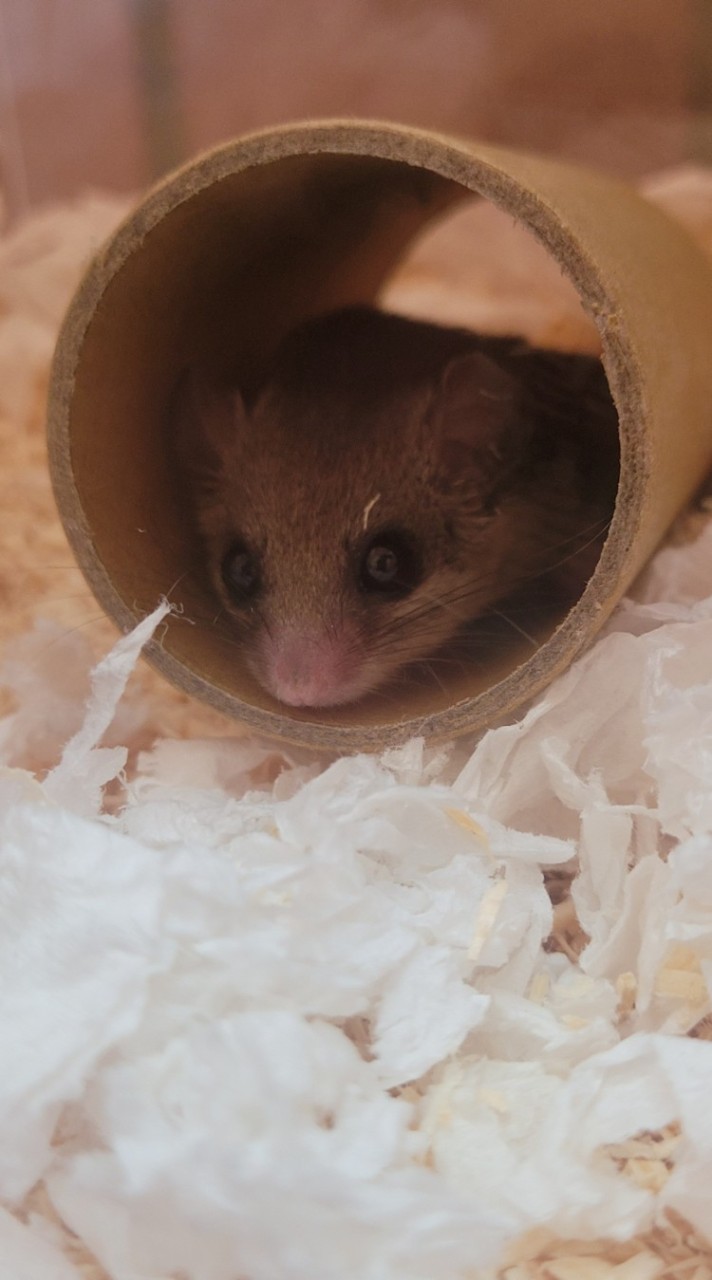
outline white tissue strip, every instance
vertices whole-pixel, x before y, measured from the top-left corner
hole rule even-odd
[[[65,746],[61,760],[45,779],[45,793],[49,799],[73,797],[72,807],[79,812],[95,813],[101,802],[101,788],[117,776],[125,764],[128,748],[99,748],[98,743],[111,724],[118,704],[141,651],[171,610],[167,601],[163,601],[128,634],[119,641],[108,656],[98,664],[91,676],[91,693],[83,724]]]
[[[34,1230],[20,1222],[6,1210],[0,1207],[0,1256],[3,1280],[84,1280],[79,1271],[61,1254],[61,1241],[45,1237],[41,1230]]]

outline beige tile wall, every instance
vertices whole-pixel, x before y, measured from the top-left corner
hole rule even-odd
[[[304,115],[353,114],[381,116],[480,135],[594,161],[632,175],[681,160],[706,138],[704,127],[695,129],[690,105],[704,109],[712,30],[704,31],[709,0],[0,0],[0,161],[7,199],[12,210],[94,186],[132,190],[194,151],[249,128]]]

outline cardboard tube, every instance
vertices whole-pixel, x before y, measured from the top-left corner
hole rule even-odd
[[[220,710],[270,735],[321,748],[374,750],[418,734],[443,739],[499,721],[559,673],[587,645],[712,464],[712,268],[682,230],[622,183],[557,161],[388,124],[337,121],[293,125],[247,136],[202,156],[153,190],[98,254],[73,300],[59,337],[51,379],[48,426],[50,462],[57,502],[72,547],[96,597],[122,630],[130,629],[165,594],[184,605],[147,656],[171,681]],[[409,690],[398,704],[374,695],[363,703],[322,711],[284,708],[258,687],[242,663],[238,648],[210,625],[216,608],[196,567],[198,552],[170,461],[166,406],[180,369],[193,360],[242,386],[254,383],[278,341],[299,319],[343,304],[372,301],[418,232],[443,211],[472,192],[484,195],[531,230],[571,279],[601,335],[604,363],[620,421],[621,473],[614,516],[600,561],[580,599],[530,656],[511,652],[486,670],[474,667],[443,692]]]

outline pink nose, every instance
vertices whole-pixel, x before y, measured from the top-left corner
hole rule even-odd
[[[352,647],[345,635],[288,633],[278,631],[266,638],[263,645],[263,679],[270,691],[284,704],[292,706],[325,706],[336,705],[354,696],[352,686],[359,666]]]

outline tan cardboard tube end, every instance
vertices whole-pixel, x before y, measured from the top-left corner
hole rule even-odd
[[[376,750],[418,734],[443,739],[499,721],[553,678],[588,644],[712,464],[712,268],[682,230],[620,182],[554,161],[390,124],[328,121],[292,125],[241,138],[199,158],[149,193],[95,259],[70,308],[58,340],[51,380],[48,422],[50,462],[57,502],[73,549],[98,600],[122,630],[128,630],[166,594],[184,607],[147,655],[174,683],[261,732],[332,751]],[[619,492],[606,546],[581,598],[532,654],[515,652],[484,670],[473,667],[440,692],[411,691],[399,704],[374,696],[360,704],[322,712],[290,710],[270,700],[248,675],[237,648],[210,626],[215,606],[195,566],[198,553],[166,443],[167,405],[181,367],[196,357],[218,377],[254,382],[280,338],[303,317],[348,303],[372,301],[417,234],[435,217],[472,192],[492,200],[534,233],[572,281],[601,335],[604,362],[620,423],[621,463]]]

